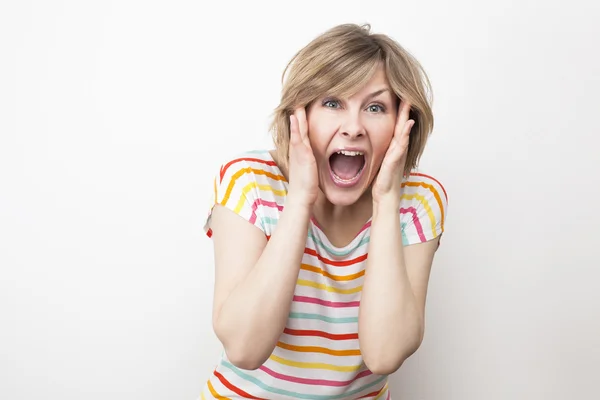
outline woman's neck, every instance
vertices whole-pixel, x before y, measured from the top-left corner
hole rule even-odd
[[[356,203],[346,206],[338,206],[331,203],[326,197],[323,192],[319,192],[319,196],[313,208],[313,217],[321,230],[325,233],[331,243],[338,247],[344,247],[351,242],[362,229],[372,216],[372,198],[369,190]]]

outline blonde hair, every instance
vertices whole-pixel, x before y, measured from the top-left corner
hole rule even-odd
[[[428,77],[419,62],[407,51],[395,41],[386,35],[371,33],[371,25],[343,24],[332,28],[317,37],[293,56],[282,74],[282,90],[280,104],[274,111],[270,130],[272,134],[279,161],[287,167],[290,132],[289,116],[299,107],[307,107],[315,100],[325,95],[348,96],[356,92],[370,80],[378,66],[382,63],[391,88],[398,98],[409,101],[412,106],[410,116],[415,122],[411,130],[410,140],[404,174],[408,175],[417,165],[425,147],[427,139],[433,128],[433,122],[431,86]]]

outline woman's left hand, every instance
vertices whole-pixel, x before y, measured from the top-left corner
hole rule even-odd
[[[409,142],[410,133],[411,129],[414,124],[414,120],[409,119],[409,115],[411,106],[408,102],[401,100],[393,136],[378,173],[372,188],[373,201],[377,203],[381,202],[384,198],[399,199]]]

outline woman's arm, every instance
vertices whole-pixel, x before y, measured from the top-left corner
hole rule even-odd
[[[411,105],[407,100],[400,100],[394,134],[385,155],[372,189],[373,201],[373,215],[365,278],[359,309],[359,343],[364,362],[373,373],[383,375],[391,374],[399,368],[405,360],[417,350],[422,341],[424,333],[424,314],[427,289],[431,267],[443,227],[443,218],[439,219],[434,233],[426,240],[419,236],[422,243],[413,244],[404,248],[402,240],[402,230],[399,216],[403,176],[405,170],[411,130],[415,122],[410,116]],[[423,186],[432,188],[431,184]],[[426,212],[431,219],[432,214]]]
[[[222,343],[229,359],[235,365],[244,369],[255,369],[264,363],[272,352],[286,324],[306,242],[309,219],[309,208],[291,203],[283,211],[273,234],[268,242],[260,230],[224,207],[216,206],[213,212],[211,227],[213,231],[216,270],[215,275],[215,288],[213,312],[213,325],[215,333]]]
[[[425,302],[430,271],[439,237],[427,242],[404,247],[402,243],[402,238],[399,214],[399,199],[375,203],[371,228],[371,237],[365,277],[359,311],[359,340],[361,352],[366,365],[373,373],[383,375],[390,374],[397,370],[407,358],[415,352],[421,344],[424,333],[424,318]]]
[[[289,188],[282,213],[268,243],[263,233],[230,210],[218,206],[213,210],[212,225],[216,268],[213,325],[216,334],[223,344],[228,358],[237,366],[244,369],[256,369],[266,361],[274,349],[287,321],[305,247],[311,211],[318,195],[318,183],[316,162],[309,142],[305,108],[299,107],[290,118],[289,171]]]

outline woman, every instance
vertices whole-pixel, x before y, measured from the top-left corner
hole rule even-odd
[[[272,399],[279,398],[324,399],[390,398],[386,378],[417,350],[423,340],[425,301],[431,266],[443,230],[448,198],[441,184],[432,177],[414,172],[434,123],[428,94],[429,82],[419,63],[397,43],[385,35],[370,33],[370,26],[347,25],[331,28],[299,51],[289,64],[279,107],[275,111],[272,128],[276,150],[247,152],[224,163],[217,174],[205,230],[214,242],[215,268],[213,329],[225,348],[220,361],[202,391],[201,398],[239,397]]]

